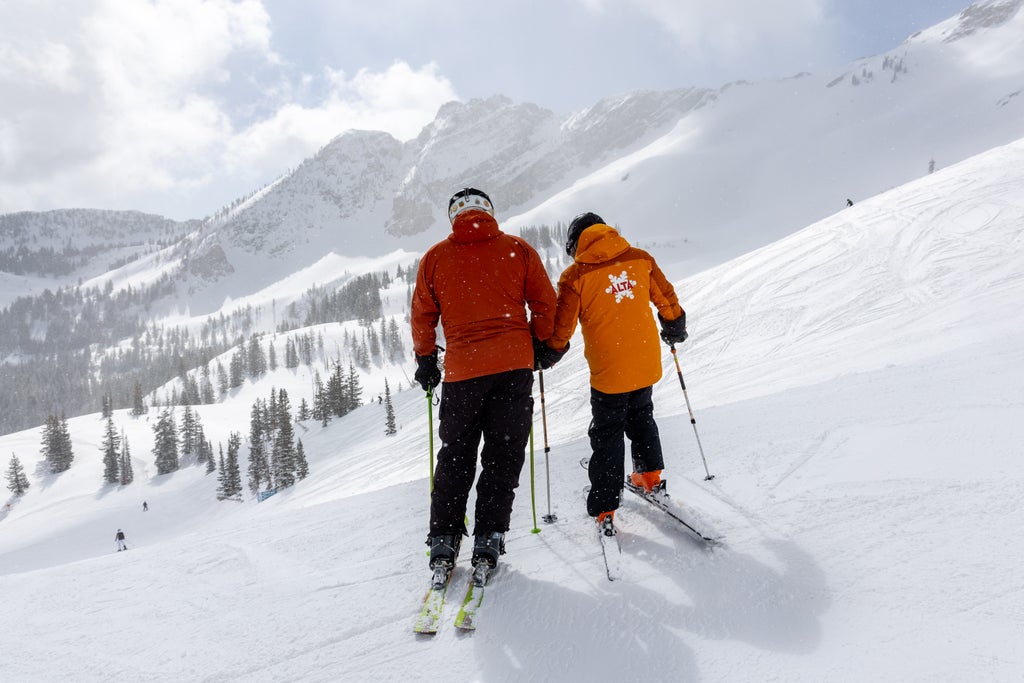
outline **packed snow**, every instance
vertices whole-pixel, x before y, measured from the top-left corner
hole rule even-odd
[[[115,412],[133,448],[135,483],[124,487],[102,484],[99,415],[70,419],[76,459],[68,472],[51,476],[39,463],[39,429],[0,437],[0,453],[18,453],[33,487],[0,512],[0,681],[448,680],[459,681],[787,680],[1020,681],[1024,658],[1018,642],[1024,629],[1023,442],[1024,314],[1024,141],[1018,141],[863,202],[758,251],[676,282],[692,334],[678,355],[696,420],[692,425],[671,355],[654,396],[672,494],[702,528],[725,537],[722,547],[701,548],[658,511],[626,496],[619,512],[624,577],[609,583],[582,495],[589,415],[587,375],[580,339],[560,365],[545,373],[546,451],[538,399],[532,452],[523,473],[504,559],[488,588],[477,632],[460,633],[451,625],[469,573],[465,546],[439,634],[416,637],[411,627],[427,585],[428,413],[424,394],[407,380],[412,367],[389,367],[399,433],[385,437],[384,407],[374,400],[326,427],[307,421],[296,428],[310,462],[310,477],[262,502],[217,502],[215,478],[194,465],[157,477],[150,452],[155,411],[139,418]],[[293,405],[310,394],[308,374],[281,368],[221,403],[196,409],[215,448],[233,429],[247,433],[251,402],[287,386]],[[114,533],[124,528],[129,550],[116,553]],[[706,481],[695,429],[714,478]],[[551,509],[558,521],[539,521]]]

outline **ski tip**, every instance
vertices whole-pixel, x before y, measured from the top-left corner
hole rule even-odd
[[[413,632],[418,635],[424,635],[431,636],[436,635],[438,628],[438,624],[435,620],[428,623],[418,622],[414,625]]]

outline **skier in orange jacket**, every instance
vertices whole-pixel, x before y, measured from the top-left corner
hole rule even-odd
[[[485,561],[493,568],[504,551],[504,533],[508,530],[515,490],[523,464],[532,421],[533,399],[534,338],[545,341],[552,332],[556,295],[537,252],[521,238],[500,231],[489,196],[479,189],[465,188],[448,201],[452,233],[427,251],[420,262],[411,308],[412,339],[418,367],[414,377],[428,393],[442,381],[438,366],[436,326],[442,324],[446,346],[440,410],[441,449],[438,453],[431,500],[429,537],[431,568],[454,565],[465,529],[466,504],[476,473],[477,449],[483,438],[474,522],[473,566]]]
[[[593,453],[588,467],[591,485],[586,508],[600,525],[611,524],[614,512],[619,506],[624,480],[624,435],[630,439],[633,470],[630,480],[648,491],[664,489],[660,474],[664,467],[659,431],[653,416],[652,385],[662,377],[661,351],[658,328],[649,304],[655,304],[661,326],[660,338],[671,345],[686,340],[685,316],[673,288],[650,254],[632,246],[599,216],[590,212],[578,215],[570,224],[565,251],[575,260],[560,276],[554,331],[545,345],[555,361],[564,350],[579,323],[582,328],[586,357],[590,370],[592,422],[588,432]],[[538,363],[542,366],[549,360],[543,348],[538,351]]]

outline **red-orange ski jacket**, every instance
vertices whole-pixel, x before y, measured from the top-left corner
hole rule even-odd
[[[665,320],[675,320],[683,313],[673,288],[654,260],[647,252],[633,247],[610,226],[597,224],[584,230],[580,236],[574,263],[565,270],[559,279],[554,331],[546,345],[554,349],[563,349],[573,334],[578,320],[582,328],[586,356],[590,370],[592,387],[604,393],[624,393],[652,385],[662,377],[662,367],[659,329],[651,309],[652,302]]]
[[[482,211],[467,211],[456,217],[448,238],[430,248],[421,260],[411,306],[411,322],[414,353],[422,356],[433,352],[437,341],[436,327],[440,319],[446,341],[444,360],[445,382],[454,382],[516,369],[533,369],[534,361],[531,334],[544,341],[551,335],[556,298],[555,292],[536,251],[522,239],[502,232],[494,218]],[[527,320],[526,305],[532,316]]]

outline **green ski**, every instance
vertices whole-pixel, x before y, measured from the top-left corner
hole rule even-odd
[[[477,615],[483,600],[484,590],[491,572],[491,567],[485,563],[480,563],[475,567],[463,601],[454,623],[455,627],[465,630],[476,630]]]
[[[446,592],[452,573],[452,567],[438,566],[434,571],[432,582],[430,588],[425,596],[422,608],[414,624],[414,632],[422,634],[432,635],[436,634],[441,620]]]

